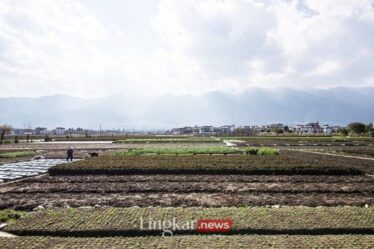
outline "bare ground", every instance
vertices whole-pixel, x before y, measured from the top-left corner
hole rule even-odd
[[[32,209],[40,205],[47,207],[64,207],[95,206],[93,205],[122,207],[139,206],[202,206],[209,207],[234,206],[291,205],[320,206],[353,205],[362,206],[366,204],[374,205],[373,182],[373,177],[369,176],[288,176],[208,175],[203,176],[179,175],[154,175],[106,176],[102,175],[92,176],[45,176],[27,179],[0,187],[0,208]]]

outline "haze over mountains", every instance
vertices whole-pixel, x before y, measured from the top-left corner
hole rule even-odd
[[[316,121],[334,124],[346,124],[351,121],[374,122],[374,88],[346,88],[340,87],[323,90],[309,90],[302,91],[285,88],[271,89],[254,88],[239,94],[232,94],[216,91],[197,96],[191,95],[173,95],[169,94],[152,97],[120,94],[97,98],[87,99],[63,95],[47,96],[36,98],[26,98],[20,97],[0,98],[0,123],[7,123],[19,128],[30,125],[34,127],[39,126],[54,128],[58,126],[69,127],[79,127],[97,129],[101,123],[104,129],[119,128],[134,129],[160,129],[191,125],[219,125],[230,124],[243,125],[266,124],[280,122],[288,124]]]

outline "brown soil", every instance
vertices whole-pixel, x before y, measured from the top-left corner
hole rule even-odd
[[[99,205],[106,206],[126,207],[133,206],[203,206],[209,207],[230,206],[290,205],[321,206],[352,205],[362,206],[366,204],[374,205],[373,184],[373,177],[366,176],[251,176],[229,175],[225,176],[219,175],[196,176],[182,175],[165,175],[145,176],[141,175],[125,176],[99,176],[61,176],[57,177],[43,176],[13,183],[0,188],[0,208],[32,209],[40,205],[47,207],[61,207],[70,206],[74,207]]]
[[[74,194],[70,193],[26,194],[20,194],[1,194],[0,199],[0,208],[9,208],[30,210],[40,205],[48,208],[53,207],[65,207],[69,206],[74,207],[99,205],[104,206],[124,207],[137,206],[145,207],[150,206],[176,207],[187,206],[222,207],[223,206],[262,206],[269,205],[322,206],[353,205],[362,206],[366,204],[370,205],[374,204],[374,198],[372,194],[342,194],[330,193],[326,194],[312,193],[293,194],[273,193],[237,194],[215,193],[185,193],[181,194],[173,193],[137,193],[125,194],[121,193],[107,194],[91,194],[86,193]]]

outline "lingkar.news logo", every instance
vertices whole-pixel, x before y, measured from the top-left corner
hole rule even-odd
[[[162,237],[172,236],[176,231],[196,231],[200,233],[228,233],[232,229],[233,225],[233,219],[204,219],[189,221],[178,222],[175,217],[169,220],[154,220],[150,218],[146,221],[141,217],[140,220],[140,230],[146,230],[155,231],[159,230],[162,231]]]

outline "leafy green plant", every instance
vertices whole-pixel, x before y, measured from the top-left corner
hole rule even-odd
[[[275,148],[271,148],[265,147],[263,148],[259,148],[257,154],[260,155],[279,155],[279,149]]]
[[[245,154],[252,155],[257,155],[259,150],[258,148],[254,147],[250,147],[245,149],[244,148]]]
[[[0,210],[0,222],[6,223],[4,222],[14,221],[18,219],[24,215],[25,213],[26,212],[12,210],[10,209],[6,209],[4,210]]]
[[[123,156],[127,156],[152,155],[186,155],[190,154],[194,155],[199,154],[240,154],[243,152],[242,151],[234,148],[224,147],[225,146],[221,146],[219,147],[198,147],[176,148],[139,148],[129,149],[129,150],[117,153],[117,155]]]
[[[332,137],[332,142],[348,142],[348,139],[345,137],[339,136],[335,136],[337,137]]]

